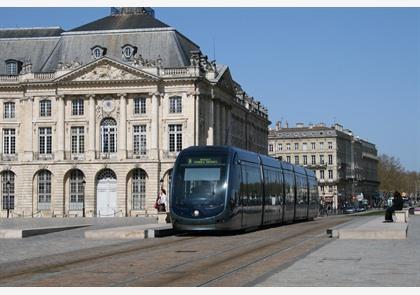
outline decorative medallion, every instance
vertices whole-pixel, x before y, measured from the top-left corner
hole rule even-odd
[[[104,99],[102,103],[103,110],[108,113],[112,112],[114,110],[115,106],[114,101],[111,99]]]

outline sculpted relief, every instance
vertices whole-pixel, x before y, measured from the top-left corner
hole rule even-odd
[[[108,64],[103,64],[105,65],[100,65],[96,67],[91,71],[75,79],[74,81],[87,81],[108,80],[136,80],[141,79],[141,78],[128,72],[118,68],[112,66]]]

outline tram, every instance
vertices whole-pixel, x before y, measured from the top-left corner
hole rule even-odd
[[[194,146],[181,151],[177,158],[174,166],[170,196],[171,218],[174,230],[195,231],[222,231],[252,229],[272,224],[290,223],[301,220],[312,220],[318,215],[319,201],[316,178],[313,171],[267,156],[229,146]]]

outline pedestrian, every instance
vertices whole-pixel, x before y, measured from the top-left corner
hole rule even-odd
[[[393,195],[392,205],[386,209],[385,216],[385,220],[383,221],[384,223],[389,222],[393,222],[392,215],[396,210],[402,210],[403,206],[403,200],[400,193],[397,191],[395,191]]]
[[[166,209],[170,207],[168,206],[167,201],[167,197],[165,189],[161,188],[160,194],[158,198],[158,212],[166,212]]]

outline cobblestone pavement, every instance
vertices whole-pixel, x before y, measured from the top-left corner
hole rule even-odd
[[[0,219],[0,229],[13,229],[45,227],[49,226],[76,225],[86,224],[91,226],[41,235],[34,236],[21,239],[0,239],[0,264],[8,262],[16,261],[48,255],[64,253],[76,250],[127,242],[120,240],[89,240],[84,238],[84,231],[89,230],[115,227],[146,224],[157,223],[157,219],[152,217],[130,217],[128,218],[48,218]]]
[[[409,216],[408,235],[406,240],[343,240],[337,239],[299,260],[288,268],[278,270],[269,276],[259,280],[256,285],[261,286],[283,287],[292,286],[338,286],[342,287],[351,286],[366,286],[381,287],[390,286],[403,287],[407,286],[414,287],[420,287],[420,216]],[[370,217],[361,217],[360,221],[355,218],[355,222],[360,222]]]

